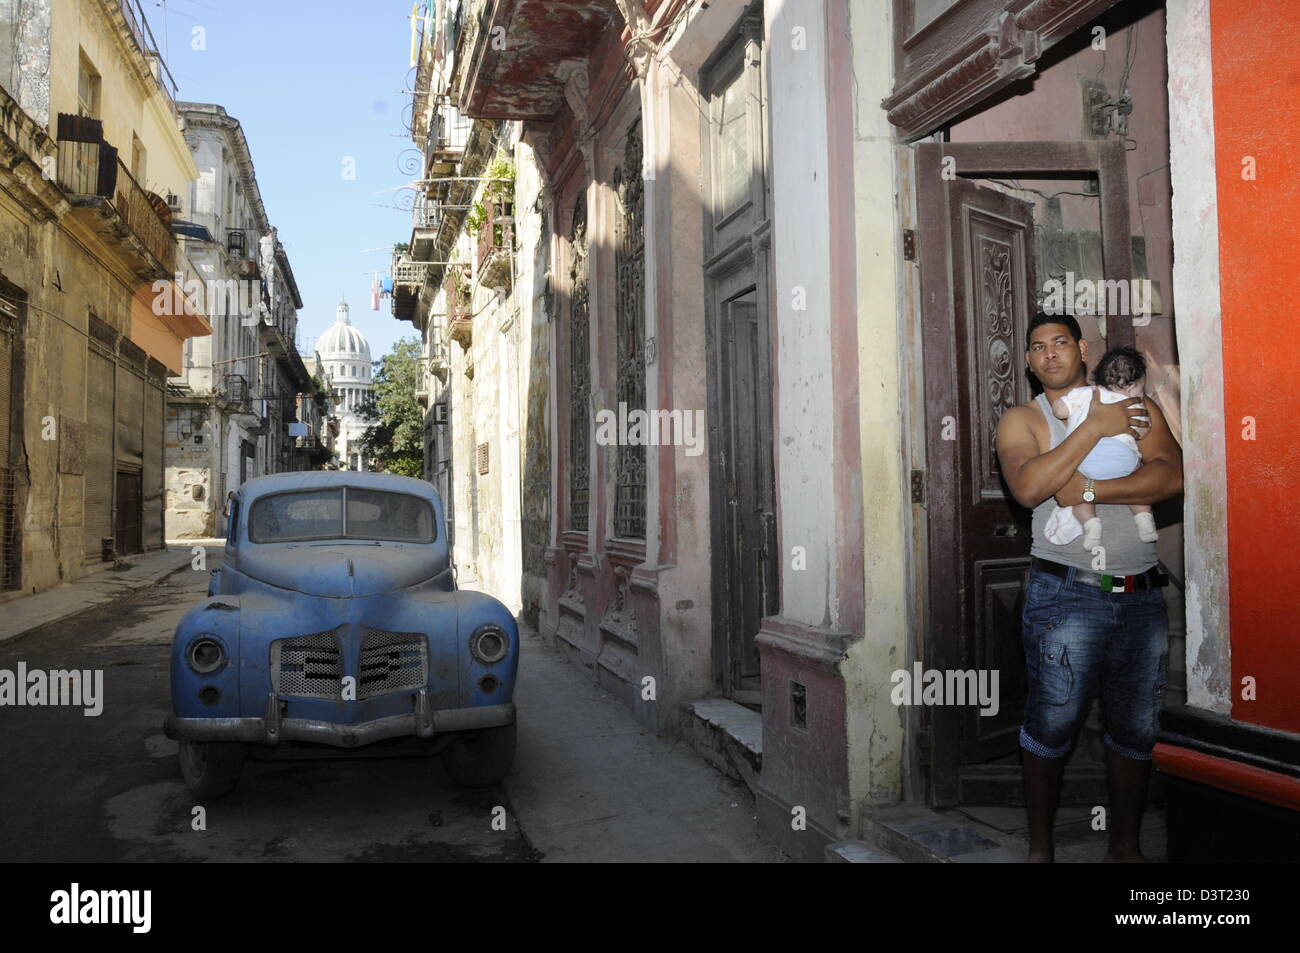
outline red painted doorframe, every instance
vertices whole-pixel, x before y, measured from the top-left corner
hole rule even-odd
[[[1296,333],[1296,302],[1300,300],[1300,162],[1300,72],[1294,53],[1300,46],[1300,1],[1286,0],[1264,16],[1255,0],[1212,0],[1211,31],[1220,254],[1227,487],[1227,512],[1233,719],[1299,733],[1300,633],[1300,521],[1295,501],[1300,498],[1300,433],[1291,404],[1300,387],[1300,337]],[[1249,675],[1257,682],[1256,701],[1242,699],[1242,680]],[[1243,177],[1252,161],[1254,178]]]

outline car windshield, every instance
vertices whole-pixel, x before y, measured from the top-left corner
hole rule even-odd
[[[433,509],[429,501],[404,493],[349,487],[281,493],[261,498],[253,505],[249,531],[250,541],[262,543],[330,539],[363,539],[431,543],[436,537]]]

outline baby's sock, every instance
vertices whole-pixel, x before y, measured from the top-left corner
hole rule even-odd
[[[1099,517],[1094,517],[1084,522],[1083,548],[1088,551],[1092,550],[1100,544],[1102,534],[1101,523]]]
[[[1137,526],[1139,539],[1144,542],[1154,542],[1158,540],[1158,533],[1154,521],[1154,517],[1152,513],[1148,512],[1141,512],[1133,514]]]

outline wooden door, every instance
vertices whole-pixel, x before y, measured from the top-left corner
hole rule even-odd
[[[116,487],[115,534],[118,556],[143,552],[142,537],[142,497],[141,472],[118,470],[116,474]]]
[[[722,516],[725,531],[724,586],[729,695],[743,702],[757,705],[759,694],[759,656],[755,642],[764,617],[778,613],[779,600],[775,532],[775,512],[771,404],[772,389],[769,332],[753,288],[723,303],[720,309],[718,363],[720,392],[721,446],[720,461],[725,492]]]
[[[925,375],[930,617],[923,661],[925,669],[998,672],[997,714],[981,715],[979,705],[928,708],[931,801],[941,806],[958,802],[960,778],[970,766],[1015,758],[1025,698],[1025,680],[1020,621],[1031,534],[1029,512],[1014,501],[1001,475],[995,448],[996,427],[1003,411],[1031,397],[1023,361],[1025,328],[1035,307],[1032,205],[962,179],[923,178],[918,191],[922,211],[920,236]]]

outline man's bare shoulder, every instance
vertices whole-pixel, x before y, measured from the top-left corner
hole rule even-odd
[[[1002,415],[999,421],[999,431],[1004,427],[1013,428],[1028,428],[1036,432],[1038,425],[1043,423],[1042,414],[1035,400],[1031,401],[1009,408]]]
[[[1040,449],[1044,446],[1047,438],[1046,424],[1041,411],[1035,400],[1030,401],[1007,409],[1001,416],[998,423],[997,433],[998,439],[1022,435],[1027,432],[1032,435]]]

